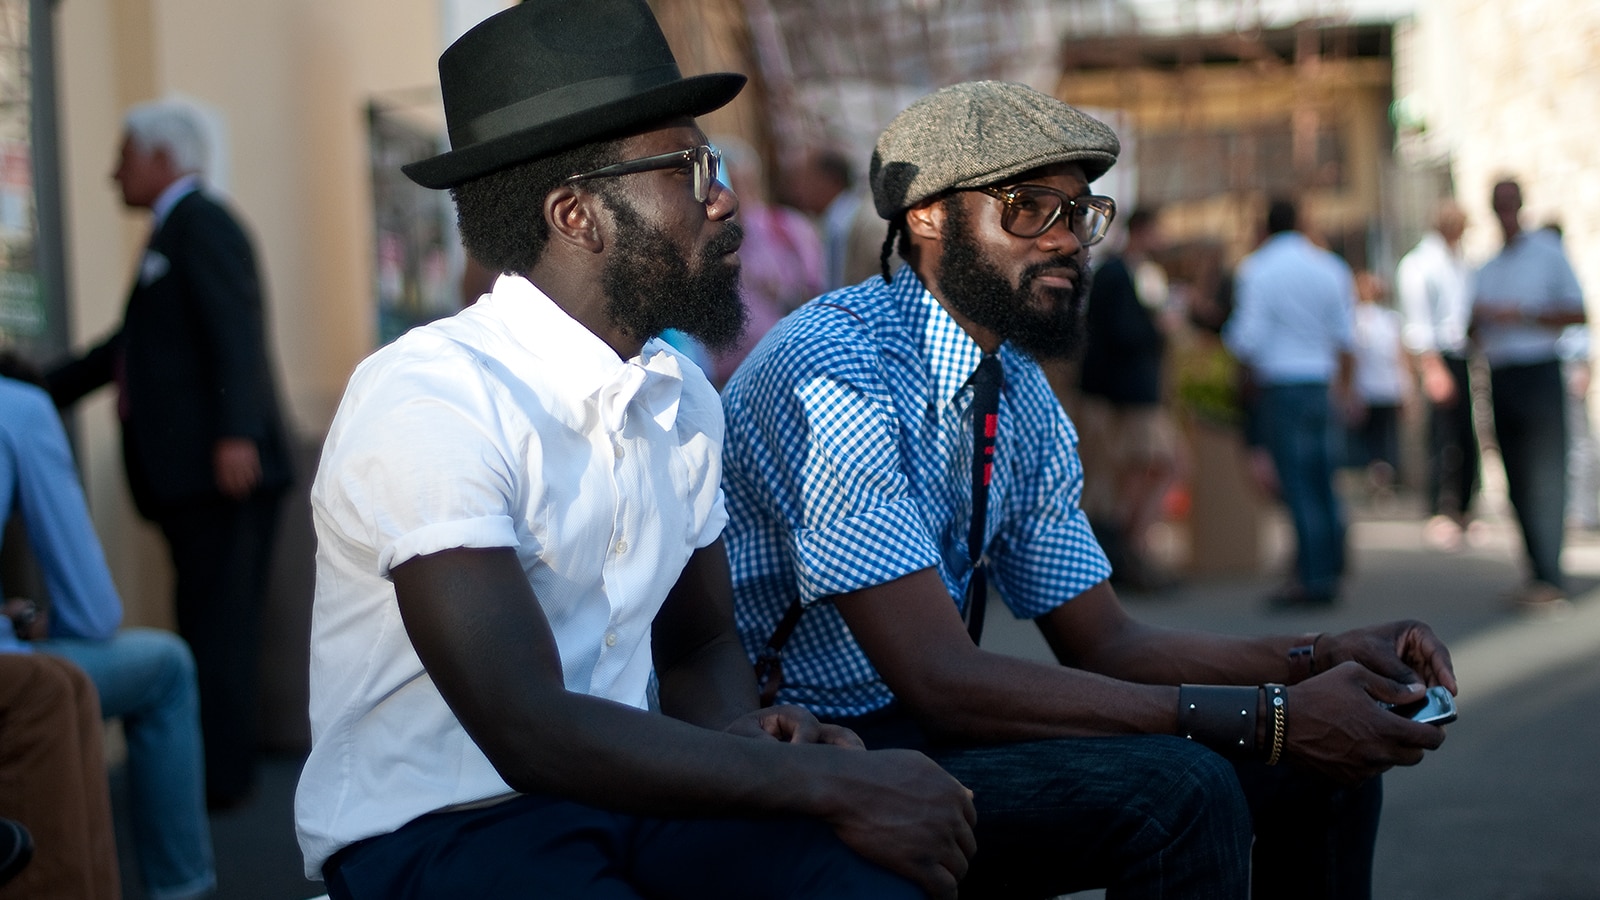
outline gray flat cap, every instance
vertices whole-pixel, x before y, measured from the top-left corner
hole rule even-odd
[[[1121,148],[1117,137],[1107,125],[1052,97],[1020,83],[981,81],[952,85],[919,100],[897,115],[878,139],[872,158],[869,175],[876,211],[887,220],[926,199],[949,190],[986,186],[1040,167],[1065,162],[1080,163],[1089,182],[1099,178],[1113,165]]]

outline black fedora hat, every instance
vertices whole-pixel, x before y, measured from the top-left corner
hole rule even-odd
[[[678,116],[698,116],[727,104],[744,85],[746,76],[734,73],[714,73],[684,78],[646,0],[526,0],[479,23],[444,51],[438,64],[451,151],[401,167],[407,177],[428,188],[447,188],[505,167]]]

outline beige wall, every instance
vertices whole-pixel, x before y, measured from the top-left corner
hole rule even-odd
[[[147,227],[143,215],[123,210],[108,176],[118,138],[121,111],[133,103],[178,91],[222,111],[230,140],[228,192],[255,236],[265,271],[273,344],[290,426],[301,439],[314,440],[323,433],[350,369],[372,347],[374,324],[370,285],[371,225],[365,108],[373,94],[434,88],[442,18],[437,0],[275,0],[260,4],[222,0],[62,0],[58,7],[58,50],[69,273],[74,345],[82,347],[119,321],[129,274]],[[108,395],[83,404],[79,415],[91,505],[132,622],[169,622],[165,547],[132,512],[120,467],[117,433]]]
[[[1492,183],[1504,174],[1517,177],[1524,187],[1525,223],[1534,227],[1556,219],[1563,224],[1567,249],[1589,301],[1592,319],[1600,306],[1600,144],[1600,68],[1594,57],[1600,42],[1600,5],[1588,0],[1426,0],[1420,4],[1415,22],[1418,49],[1407,97],[1430,132],[1430,145],[1452,161],[1459,196],[1473,222],[1465,239],[1470,254],[1481,260],[1499,249],[1501,235],[1488,207]]]

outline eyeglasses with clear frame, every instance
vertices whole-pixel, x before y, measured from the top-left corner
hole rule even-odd
[[[584,173],[572,175],[564,180],[565,185],[591,179],[615,177],[649,171],[685,167],[691,168],[692,172],[694,196],[697,202],[706,203],[710,197],[712,183],[717,179],[720,166],[720,151],[708,145],[703,145],[647,157],[623,161]]]
[[[1105,238],[1116,211],[1115,201],[1108,196],[1090,195],[1072,198],[1060,191],[1040,185],[1024,184],[1008,188],[984,187],[976,189],[1000,200],[1004,205],[1000,224],[1006,232],[1021,238],[1036,238],[1051,228],[1064,213],[1068,216],[1069,228],[1082,247],[1090,247]]]

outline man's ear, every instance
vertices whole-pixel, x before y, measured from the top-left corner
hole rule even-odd
[[[906,211],[906,228],[914,238],[933,241],[942,241],[945,216],[943,197],[935,197],[924,201]]]
[[[601,199],[595,194],[577,189],[563,184],[546,195],[542,210],[553,241],[558,241],[572,245],[589,252],[600,252],[604,247],[604,240],[600,232],[599,209]]]
[[[174,161],[171,153],[167,148],[160,147],[148,152],[152,168],[159,172],[162,180],[169,184],[188,173],[181,169]]]

